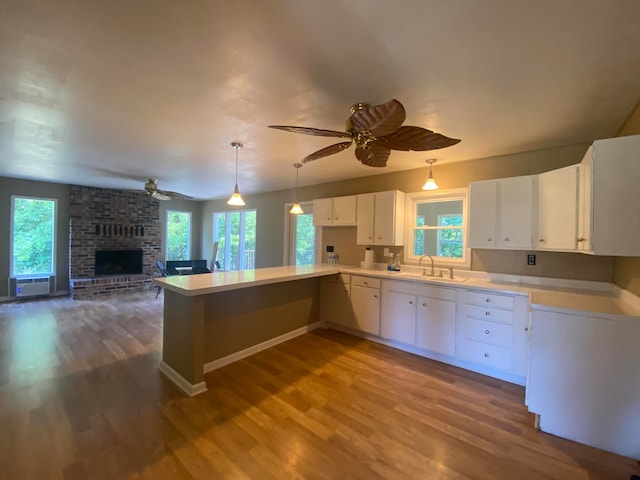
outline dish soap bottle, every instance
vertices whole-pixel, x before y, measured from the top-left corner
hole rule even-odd
[[[393,271],[400,271],[400,266],[401,268],[400,261],[400,254],[398,254],[397,253],[395,262],[393,266]]]

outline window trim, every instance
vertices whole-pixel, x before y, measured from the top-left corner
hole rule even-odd
[[[407,264],[418,264],[420,256],[413,253],[414,238],[413,234],[415,225],[414,224],[417,217],[417,204],[425,202],[425,200],[436,202],[440,202],[462,200],[463,204],[463,209],[462,213],[463,221],[462,227],[463,231],[463,256],[459,259],[449,257],[433,256],[434,262],[441,266],[447,266],[459,268],[469,268],[471,261],[471,249],[467,247],[468,243],[468,188],[453,189],[430,191],[424,191],[408,193],[406,197],[405,220],[405,231],[406,239],[404,251],[404,262]]]
[[[11,278],[20,278],[52,276],[56,276],[57,258],[57,235],[58,227],[57,223],[58,219],[58,198],[18,195],[11,195],[10,225],[9,259],[9,272]],[[14,274],[14,260],[13,256],[14,246],[14,218],[15,200],[17,199],[40,200],[52,201],[54,205],[53,220],[52,247],[52,270],[54,271],[44,273],[18,274]]]
[[[189,217],[189,222],[187,248],[188,258],[183,260],[190,260],[192,256],[192,247],[193,225],[193,214],[190,210],[168,209],[167,208],[165,216],[165,230],[164,241],[165,245],[164,248],[165,260],[169,260],[168,243],[168,234],[169,218],[169,214],[174,212],[179,213],[187,213]]]

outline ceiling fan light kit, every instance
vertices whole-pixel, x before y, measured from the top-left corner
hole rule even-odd
[[[243,149],[243,143],[236,141],[231,142],[231,146],[235,149],[235,185],[233,193],[227,202],[228,205],[233,206],[244,206],[245,202],[239,192],[238,185],[238,149]]]
[[[384,104],[372,106],[365,103],[357,103],[351,107],[351,116],[347,119],[346,132],[306,127],[302,127],[282,125],[269,125],[270,128],[309,135],[344,138],[348,140],[321,149],[307,156],[302,160],[303,164],[340,152],[355,144],[355,156],[362,164],[372,167],[386,167],[391,150],[414,151],[424,151],[445,148],[459,143],[461,139],[454,139],[421,127],[413,126],[402,126],[406,118],[406,112],[403,105],[398,100],[392,99]]]
[[[302,165],[301,163],[294,163],[293,165],[296,169],[296,178],[295,195],[294,199],[295,201],[292,207],[289,212],[290,214],[297,215],[303,214],[304,212],[298,200],[298,186],[299,174],[299,170]]]
[[[422,188],[424,190],[435,190],[439,188],[437,184],[433,178],[432,171],[432,165],[438,160],[436,159],[427,159],[426,162],[429,166],[429,172],[428,177],[425,183]]]

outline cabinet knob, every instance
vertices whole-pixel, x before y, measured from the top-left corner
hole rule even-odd
[[[490,242],[492,241],[492,238],[490,237],[486,240]]]
[[[376,237],[380,240],[383,238],[379,236],[380,237]]]
[[[368,239],[372,239],[372,236],[368,236]]]
[[[490,330],[487,329],[483,332],[488,335],[489,333],[490,335]]]
[[[525,326],[524,330],[526,331],[524,332],[529,332],[530,330],[531,329],[527,326]]]
[[[378,295],[376,294],[374,294],[374,298],[378,298]]]
[[[335,217],[334,220],[338,220],[338,217]]]
[[[580,243],[586,241],[586,238],[580,237],[576,239],[576,243]]]
[[[363,285],[368,285],[368,282],[366,281],[362,282],[365,284]]]
[[[509,237],[505,237],[505,239],[504,239],[507,243],[508,241],[509,243],[510,239]]]
[[[539,241],[540,243],[544,243],[545,242],[544,238],[540,238]]]
[[[422,304],[423,307],[427,307],[427,305],[424,301]]]
[[[489,303],[491,302],[491,299],[490,298],[486,298],[486,302]]]
[[[413,301],[409,301],[409,304],[412,305],[413,305]]]
[[[490,316],[492,314],[488,311],[486,311],[485,314],[486,316]]]
[[[489,358],[490,354],[489,356],[489,353],[484,353],[484,357],[487,358]]]

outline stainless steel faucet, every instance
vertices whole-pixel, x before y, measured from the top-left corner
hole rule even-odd
[[[429,257],[429,258],[431,262],[431,271],[429,275],[428,276],[435,276],[434,265],[434,261],[431,255],[425,254],[426,255],[422,255],[419,260],[418,265],[421,265],[421,263],[424,257]],[[423,269],[423,275],[427,277],[426,269]]]

